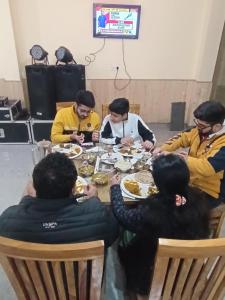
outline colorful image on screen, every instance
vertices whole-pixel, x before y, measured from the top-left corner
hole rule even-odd
[[[99,4],[94,4],[94,16],[93,21],[94,37],[103,37],[122,38],[126,38],[137,39],[138,38],[140,18],[140,13],[141,7],[136,5],[121,5]]]

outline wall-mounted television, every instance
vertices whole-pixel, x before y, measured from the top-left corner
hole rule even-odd
[[[111,4],[93,3],[93,36],[101,38],[120,38],[133,39],[137,39],[139,34],[139,27],[140,21],[141,5],[127,5]]]

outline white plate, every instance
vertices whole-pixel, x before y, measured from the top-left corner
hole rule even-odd
[[[77,176],[76,184],[76,188],[78,186],[82,186],[80,185],[85,186],[88,184],[86,180],[83,178],[79,176]],[[77,194],[81,194],[85,191],[83,189],[76,192]]]
[[[141,196],[140,194],[140,196],[129,192],[125,187],[124,185],[124,181],[129,180],[135,180],[136,182],[135,177],[135,172],[134,174],[130,174],[122,178],[121,184],[120,184],[122,191],[126,193],[128,195],[132,197],[134,197],[140,199],[144,199],[148,197],[149,196],[148,191],[148,189],[150,185],[148,184],[143,184],[138,182],[140,189]]]
[[[53,152],[58,152],[66,154],[71,159],[73,159],[79,156],[80,156],[83,151],[81,147],[79,145],[67,143],[64,143],[64,147],[62,149],[62,147],[59,146],[62,144],[58,144],[52,147]],[[78,153],[74,152],[76,150],[74,149],[79,149],[79,152]],[[64,148],[65,147],[67,147],[69,148]],[[73,154],[75,155],[72,155]]]
[[[112,164],[112,165],[116,163],[118,160],[122,159],[122,155],[119,153],[111,153],[110,155],[107,153],[106,153],[102,155],[101,158],[102,161],[107,164]]]
[[[135,148],[135,149],[133,154],[122,153],[120,152],[121,148],[125,147],[127,147],[120,144],[118,145],[114,145],[113,147],[113,151],[117,153],[120,153],[122,156],[127,157],[134,157],[139,159],[142,158],[143,154],[145,150],[142,147],[140,143],[141,142],[136,142],[130,147]],[[135,153],[135,150],[139,150],[140,151],[139,153]]]

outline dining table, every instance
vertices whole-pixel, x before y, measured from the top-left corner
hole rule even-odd
[[[97,146],[87,147],[82,147],[82,153],[73,159],[74,164],[80,177],[84,178],[87,184],[95,184],[93,181],[91,176],[84,177],[80,172],[80,167],[85,165],[90,164],[94,167],[94,173],[100,172],[107,176],[107,184],[96,184],[98,195],[99,199],[104,203],[110,206],[110,193],[111,179],[117,172],[121,177],[121,179],[129,174],[134,174],[137,170],[133,167],[127,171],[123,172],[119,171],[115,169],[114,164],[110,164],[104,159],[102,159],[103,155],[110,154],[114,153],[112,145],[97,144]],[[130,195],[125,194],[127,193],[122,192],[123,197],[126,204],[134,205],[136,204],[141,200],[137,197],[133,197]],[[130,161],[132,157],[123,157],[124,160]],[[149,158],[151,154],[147,153],[147,157]],[[140,161],[143,161],[143,155],[140,159]],[[148,172],[151,172],[149,168],[148,167]],[[146,157],[145,160],[146,162]]]

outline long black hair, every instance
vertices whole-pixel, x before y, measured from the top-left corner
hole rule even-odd
[[[181,196],[187,196],[187,190],[189,183],[190,177],[190,173],[185,161],[178,156],[173,154],[166,155],[161,155],[153,161],[153,170],[152,174],[156,185],[160,193],[166,195],[170,195],[170,196],[178,194]]]
[[[202,238],[208,236],[209,230],[209,207],[204,195],[201,191],[189,185],[190,173],[187,165],[185,161],[177,155],[173,154],[166,155],[161,155],[153,161],[153,177],[159,192],[155,197],[157,199],[155,203],[158,203],[158,208],[166,207],[170,216],[171,228],[173,228],[175,238],[185,239]],[[185,201],[184,205],[176,206],[176,196],[185,197]],[[151,206],[152,200],[150,195],[148,202]]]

